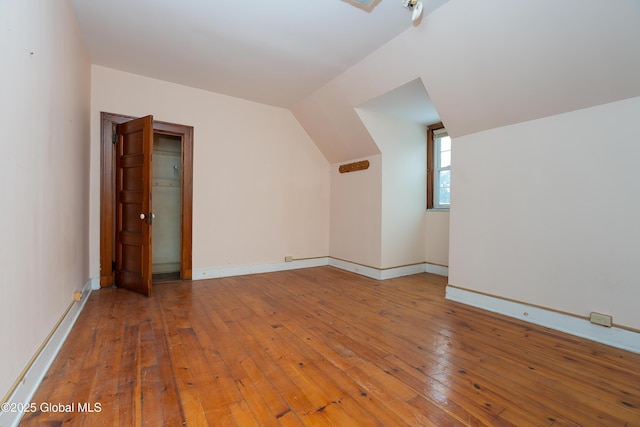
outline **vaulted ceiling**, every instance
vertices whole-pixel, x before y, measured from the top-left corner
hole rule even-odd
[[[291,107],[412,25],[410,12],[403,8],[401,0],[377,0],[371,8],[358,7],[356,2],[337,0],[247,0],[239,1],[193,0],[72,0],[92,63],[120,70],[281,107]],[[429,0],[424,8],[427,15],[447,0]]]
[[[380,151],[353,109],[419,78],[452,138],[495,128],[640,96],[640,0],[603,1],[599,0],[541,0],[521,2],[509,0],[451,0],[427,16],[419,26],[408,29],[294,107],[293,112],[328,159],[335,162],[376,154]]]
[[[411,25],[410,13],[401,6],[401,0],[377,0],[369,10],[354,6],[354,0],[245,0],[241,2],[204,0],[72,0],[92,63],[271,105],[289,108],[328,160],[333,163],[380,153],[355,109],[364,106],[391,113],[417,110],[431,102],[451,135],[455,137],[640,95],[640,0],[539,0],[523,2],[508,0],[424,0],[426,14],[418,26]]]

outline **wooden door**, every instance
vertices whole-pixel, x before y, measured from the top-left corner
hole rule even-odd
[[[110,287],[116,284],[115,278],[116,262],[116,231],[115,226],[116,196],[116,146],[114,136],[116,132],[116,126],[135,119],[135,117],[105,112],[101,112],[101,159],[100,168],[101,172],[100,185],[100,287]],[[177,136],[182,139],[182,192],[181,207],[182,215],[180,280],[192,280],[192,216],[193,194],[193,155],[194,129],[190,126],[153,120],[154,134],[159,134]]]
[[[153,220],[151,197],[151,167],[153,144],[153,116],[148,116],[120,124],[116,128],[117,139],[116,144],[116,218],[115,261],[116,285],[149,296],[151,292],[152,275],[151,230]]]

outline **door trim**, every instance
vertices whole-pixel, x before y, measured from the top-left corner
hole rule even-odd
[[[112,136],[116,125],[137,118],[130,116],[111,113],[101,112],[101,153],[100,194],[100,287],[109,287],[115,285],[115,272],[113,266],[114,260],[115,236],[115,146],[112,141]],[[192,280],[192,225],[193,203],[193,127],[158,121],[154,121],[154,133],[178,136],[182,138],[182,188],[181,207],[182,211],[181,232],[181,248],[180,279],[185,280]]]

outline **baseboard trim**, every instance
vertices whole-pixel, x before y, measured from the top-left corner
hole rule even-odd
[[[482,294],[449,285],[446,289],[446,299],[486,310],[577,336],[614,347],[640,354],[640,333],[616,327],[609,328],[590,323],[588,319],[518,302],[502,299],[498,297]]]
[[[404,266],[382,269],[372,267],[348,261],[331,257],[319,257],[315,258],[301,259],[285,262],[232,266],[217,267],[197,269],[193,269],[193,276],[192,280],[199,280],[247,275],[265,273],[329,265],[347,271],[355,273],[378,280],[383,280],[421,273],[431,273],[446,276],[448,275],[448,267],[426,263],[421,263]]]
[[[72,302],[50,334],[31,360],[11,390],[6,402],[14,407],[20,408],[30,401],[52,363],[65,341],[83,308],[93,288],[96,279],[89,279],[85,284],[81,292],[80,302]],[[0,427],[12,427],[17,426],[24,413],[20,412],[0,412]],[[99,279],[97,281],[99,287]]]
[[[448,267],[425,263],[420,263],[404,266],[381,269],[368,266],[348,261],[329,257],[329,265],[338,268],[355,273],[378,280],[384,280],[422,273],[426,272],[446,276],[448,275]]]
[[[290,262],[283,262],[259,264],[234,266],[230,266],[206,268],[193,270],[192,280],[199,280],[247,275],[274,272],[313,267],[324,266],[328,265],[328,257],[313,258],[294,260]]]
[[[378,280],[381,280],[380,270],[376,268],[371,267],[364,265],[351,262],[340,259],[333,258],[329,258],[329,262],[328,265],[347,271],[371,278]]]
[[[448,277],[449,273],[448,268],[449,267],[445,266],[434,264],[425,263],[425,272]]]

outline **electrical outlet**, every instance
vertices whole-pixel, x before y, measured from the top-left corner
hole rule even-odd
[[[612,316],[593,312],[591,312],[590,315],[590,322],[596,324],[601,325],[607,327],[611,327],[612,325]]]
[[[79,291],[75,291],[73,294],[73,299],[75,302],[79,302],[81,299],[82,293]]]
[[[293,257],[291,256],[285,256],[285,262],[291,262],[293,261]]]

